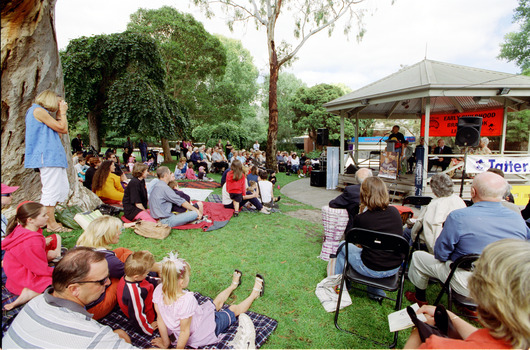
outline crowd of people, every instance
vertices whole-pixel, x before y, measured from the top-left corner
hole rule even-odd
[[[18,204],[15,216],[8,222],[2,213],[2,266],[6,276],[6,289],[18,298],[3,306],[7,310],[26,304],[10,326],[2,341],[4,348],[89,348],[131,348],[131,338],[122,330],[115,330],[96,322],[109,314],[117,304],[137,331],[151,336],[157,328],[160,334],[151,344],[158,347],[196,348],[215,343],[220,335],[265,292],[265,278],[257,273],[250,296],[222,311],[222,306],[241,283],[242,272],[235,269],[229,286],[210,302],[199,305],[193,294],[187,290],[191,274],[190,263],[172,252],[159,263],[149,251],[133,251],[122,247],[111,249],[111,245],[118,245],[124,224],[120,219],[104,215],[92,221],[77,240],[76,247],[65,252],[61,248],[61,233],[70,230],[54,220],[55,205],[68,197],[67,157],[58,135],[68,133],[66,115],[67,103],[53,92],[45,91],[38,96],[26,115],[26,144],[25,167],[39,169],[42,186],[41,203],[25,202]],[[473,297],[478,305],[477,309],[463,309],[469,315],[477,315],[486,328],[478,329],[449,312],[461,341],[430,337],[424,344],[414,330],[405,346],[411,348],[465,347],[526,348],[530,347],[530,302],[528,296],[530,285],[530,229],[527,225],[529,211],[519,212],[503,204],[509,193],[508,182],[496,170],[480,173],[474,177],[471,189],[472,206],[468,207],[454,193],[451,179],[445,174],[436,174],[429,182],[436,197],[421,213],[415,223],[404,227],[398,210],[389,203],[389,192],[384,182],[365,168],[356,172],[357,184],[346,187],[345,191],[330,203],[330,207],[347,209],[349,217],[347,230],[357,227],[405,237],[411,243],[418,236],[425,249],[413,252],[408,275],[416,290],[404,294],[408,300],[421,306],[420,310],[432,324],[434,308],[428,304],[426,291],[432,278],[444,281],[449,274],[452,262],[465,254],[481,254],[474,271],[458,269],[451,282],[451,288],[460,295]],[[122,204],[126,220],[159,222],[173,227],[204,218],[204,203],[191,201],[174,180],[192,175],[205,179],[207,172],[222,172],[222,204],[237,216],[244,206],[252,206],[267,216],[280,198],[274,198],[275,169],[264,169],[265,156],[256,140],[251,150],[236,150],[228,141],[225,147],[220,140],[214,148],[196,147],[188,140],[179,144],[179,164],[173,173],[167,166],[159,166],[149,189],[146,182],[149,172],[147,145],[140,144],[142,163],[131,159],[134,147],[129,137],[124,147],[124,162],[133,164],[128,170],[121,167],[114,150],[108,150],[103,160],[97,155],[86,158],[75,148],[76,171],[84,177],[83,184],[107,203]],[[343,243],[338,250],[335,273],[340,274],[346,261],[358,273],[375,279],[394,276],[405,257],[348,244],[348,256]],[[278,168],[302,177],[311,172],[313,162],[303,154],[280,152],[276,156]],[[12,195],[19,187],[2,184],[2,207],[10,205]],[[386,295],[384,291],[370,286],[369,297],[378,300]],[[403,141],[402,153],[413,156]],[[438,154],[444,154],[444,143],[439,141]],[[79,136],[74,145],[83,148]],[[402,142],[397,128],[393,134]],[[44,226],[51,235],[43,237]],[[126,175],[127,171],[133,175],[130,181]]]

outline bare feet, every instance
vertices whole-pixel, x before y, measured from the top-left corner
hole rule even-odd
[[[124,223],[123,226],[125,228],[130,228],[135,227],[136,222],[132,222],[130,223]]]
[[[20,295],[16,300],[11,303],[5,305],[4,308],[6,310],[11,310],[16,307],[26,303],[30,300],[39,295],[40,293],[35,292],[32,290],[28,288],[23,288],[23,289]]]

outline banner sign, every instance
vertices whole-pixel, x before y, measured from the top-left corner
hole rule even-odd
[[[359,137],[359,142],[362,143],[377,143],[381,141],[381,139],[385,138],[386,141],[387,137],[385,136],[374,136],[372,137]],[[405,136],[405,139],[410,143],[414,143],[417,141],[416,140],[414,136]],[[352,137],[350,141],[350,142],[354,143],[355,141],[355,137]]]
[[[456,136],[457,127],[459,118],[466,116],[483,117],[483,123],[480,136],[500,136],[502,133],[503,118],[504,112],[502,108],[498,109],[485,110],[474,112],[438,114],[431,114],[429,124],[429,137],[443,137]],[[421,136],[424,136],[425,119],[425,115],[422,115],[421,126]]]
[[[491,156],[469,155],[467,156],[466,171],[468,173],[478,173],[486,171],[490,168],[497,168],[501,170],[506,174],[530,174],[530,156],[526,157],[511,157]]]

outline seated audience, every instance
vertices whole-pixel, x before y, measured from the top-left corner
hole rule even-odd
[[[228,161],[225,156],[223,152],[222,148],[216,148],[213,153],[212,156],[212,163],[214,170],[214,171],[223,173],[228,167]]]
[[[247,179],[247,184],[250,184],[250,181],[253,181],[258,182],[259,180],[259,168],[255,165],[253,165],[250,169],[249,173],[246,175]]]
[[[121,184],[120,177],[114,174],[115,168],[114,162],[106,159],[99,167],[95,173],[92,182],[92,191],[102,199],[102,201],[108,204],[112,203],[117,204],[122,202],[124,193],[124,189]]]
[[[190,157],[187,157],[193,164],[196,169],[200,168],[198,167],[200,166],[204,166],[206,170],[208,168],[208,164],[204,161],[203,161],[198,147],[194,147],[193,150],[193,151],[190,155]]]
[[[133,177],[130,181],[124,192],[123,200],[124,216],[131,221],[142,220],[146,221],[157,222],[151,216],[147,210],[148,198],[147,190],[145,180],[148,175],[148,166],[142,163],[135,163],[132,173]]]
[[[167,166],[162,166],[157,169],[157,176],[160,181],[157,181],[153,186],[149,195],[149,199],[151,215],[154,219],[159,221],[172,227],[180,226],[198,219],[202,219],[203,212],[196,208],[190,203],[175,193],[167,184],[174,179],[174,175]],[[188,210],[185,212],[177,214],[172,213],[172,207],[173,203]]]
[[[43,294],[38,296],[29,302],[16,317],[2,340],[2,345],[5,349],[28,348],[136,348],[131,345],[129,336],[122,330],[113,331],[110,327],[101,324],[95,321],[85,307],[98,298],[105,290],[109,283],[109,273],[104,254],[87,248],[80,247],[69,250],[53,271],[51,282],[53,286],[46,289]]]
[[[412,228],[405,227],[403,236],[409,240],[410,245],[415,240],[417,235],[420,234],[420,243],[425,245],[429,253],[434,254],[434,245],[436,240],[442,231],[443,225],[447,217],[453,210],[466,208],[466,204],[458,195],[454,194],[454,187],[451,178],[445,174],[436,174],[431,177],[430,185],[433,192],[436,197],[431,201],[429,205],[423,208]]]
[[[22,202],[17,209],[15,217],[11,219],[7,231],[8,235],[2,240],[1,247],[5,252],[2,263],[7,279],[5,285],[9,292],[20,296],[14,302],[6,305],[4,309],[9,310],[22,304],[41,293],[50,285],[53,268],[48,266],[48,262],[61,256],[61,238],[57,233],[44,238],[42,228],[46,225],[48,216],[46,209],[42,204],[34,202]]]
[[[343,192],[338,196],[334,199],[329,202],[329,208],[342,208],[347,210],[349,218],[348,223],[344,232],[348,232],[353,226],[353,221],[356,216],[359,212],[360,202],[360,191],[362,182],[367,178],[372,176],[372,171],[367,168],[361,168],[355,173],[355,177],[358,184],[346,186]]]
[[[98,320],[110,313],[117,303],[116,289],[120,278],[124,275],[124,260],[132,253],[129,249],[123,248],[118,248],[111,250],[110,244],[118,244],[123,225],[120,219],[110,216],[104,215],[93,220],[77,240],[76,245],[86,247],[92,248],[103,253],[108,264],[108,274],[111,282],[99,296],[86,305],[87,312],[94,314],[93,318]]]
[[[361,228],[402,236],[402,220],[399,212],[394,206],[389,206],[389,196],[387,188],[384,182],[378,177],[367,177],[362,183],[360,189],[360,214],[354,217],[353,228]],[[343,244],[337,255],[335,270],[335,274],[342,274],[346,259],[349,265],[358,273],[368,277],[377,278],[385,278],[395,275],[399,270],[403,257],[391,252],[374,251],[370,248],[359,247],[350,243],[348,245],[348,257],[345,256],[345,247]],[[387,295],[383,290],[372,287],[368,287],[369,296],[375,300]]]
[[[170,253],[169,257],[164,258],[161,277],[163,282],[155,288],[153,299],[158,317],[158,322],[160,337],[153,340],[152,344],[161,348],[167,348],[171,345],[179,349],[190,348],[200,348],[217,342],[220,334],[226,331],[230,325],[236,322],[238,316],[248,310],[256,299],[264,294],[264,281],[262,275],[257,273],[252,293],[238,305],[231,305],[226,309],[220,310],[233,291],[240,285],[241,273],[237,269],[233,274],[231,284],[213,300],[199,305],[193,293],[187,290],[191,272],[190,266],[184,259],[178,258],[177,254]]]
[[[234,209],[234,215],[236,218],[239,214],[239,210],[241,206],[246,204],[249,200],[262,214],[270,214],[270,212],[265,208],[263,206],[257,198],[259,195],[256,191],[252,194],[246,194],[247,184],[246,177],[244,173],[242,164],[237,158],[232,162],[231,169],[227,174],[225,184],[223,187],[223,203],[226,208]],[[229,202],[226,197],[230,198]]]
[[[443,172],[447,168],[451,161],[451,157],[434,157],[433,159],[429,159],[428,164],[428,171],[430,172],[433,166],[440,166]],[[433,154],[434,156],[438,155],[442,155],[453,154],[451,147],[445,145],[445,141],[442,139],[438,139],[438,147],[434,148]]]
[[[299,175],[300,171],[300,159],[297,155],[296,152],[293,152],[291,156],[290,162],[291,166],[291,171],[296,174]]]
[[[196,201],[198,202],[192,204],[191,199],[191,197],[184,192],[180,190],[179,186],[177,181],[172,180],[168,184],[169,187],[174,190],[175,193],[180,197],[191,204],[201,212],[203,212],[203,202],[199,201]],[[172,204],[172,206],[171,210],[174,214],[178,214],[183,213],[187,211],[187,209],[181,206],[176,204]]]
[[[485,172],[477,175],[473,180],[471,190],[472,206],[452,211],[448,216],[441,232],[434,245],[434,255],[423,251],[415,251],[412,257],[408,277],[416,288],[416,292],[406,292],[405,295],[408,300],[421,306],[427,304],[426,297],[426,289],[431,277],[445,282],[450,271],[450,264],[463,255],[472,254],[481,254],[482,250],[489,244],[504,238],[511,238],[523,240],[530,240],[530,230],[520,215],[502,206],[501,199],[506,190],[506,181],[500,176],[491,172]],[[469,296],[467,281],[472,272],[463,269],[457,269],[451,281],[451,288],[457,293],[464,296]],[[474,310],[464,308],[464,311],[474,314]]]
[[[154,331],[157,327],[156,316],[152,300],[154,288],[158,285],[160,279],[147,275],[153,268],[156,262],[153,254],[148,251],[144,250],[135,252],[129,255],[125,262],[124,268],[125,274],[120,280],[117,287],[118,301],[121,310],[129,320],[129,323],[139,332],[152,336]]]
[[[275,198],[274,195],[272,182],[267,179],[268,175],[267,171],[263,170],[258,173],[260,178],[258,183],[259,191],[261,202],[265,207],[272,207],[273,201],[276,202],[280,201],[281,197],[279,196]]]
[[[417,328],[413,330],[404,348],[441,349],[462,349],[466,348],[485,349],[528,349],[530,345],[530,300],[528,296],[530,291],[530,242],[512,239],[503,239],[486,246],[477,262],[468,282],[470,295],[478,304],[477,310],[479,321],[485,328],[476,328],[448,310],[449,317],[459,335],[462,339],[443,338],[432,334],[422,345]],[[425,315],[428,324],[434,325],[435,306],[424,305],[416,313]]]
[[[92,190],[92,183],[94,175],[98,167],[100,166],[101,162],[100,158],[97,156],[93,156],[89,159],[88,163],[89,167],[86,171],[85,174],[85,180],[83,183],[84,186],[90,190]]]

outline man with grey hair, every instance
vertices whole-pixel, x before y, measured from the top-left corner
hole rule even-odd
[[[424,207],[412,227],[405,227],[403,231],[403,237],[409,240],[410,245],[414,241],[417,235],[420,234],[420,243],[425,245],[429,253],[433,254],[435,241],[439,236],[448,215],[453,211],[457,209],[461,209],[466,207],[465,203],[458,195],[454,194],[454,188],[452,180],[447,174],[439,173],[431,177],[430,182],[430,186],[436,198],[431,201],[428,206]]]
[[[175,179],[174,173],[170,171],[168,167],[162,166],[157,169],[157,176],[159,181],[154,184],[148,196],[151,216],[162,223],[174,227],[186,224],[187,223],[202,218],[202,211],[175,193],[168,185],[169,182]],[[172,211],[172,205],[175,204],[188,210],[178,214],[174,214]]]
[[[329,202],[329,208],[342,208],[347,210],[349,217],[348,223],[346,227],[345,232],[351,229],[353,225],[353,220],[359,211],[360,201],[360,187],[363,181],[368,177],[372,176],[372,171],[367,168],[361,168],[355,173],[355,177],[358,183],[358,184],[346,186],[342,194],[337,197]]]
[[[425,292],[430,278],[435,278],[444,282],[450,271],[450,264],[463,255],[472,254],[481,254],[482,250],[490,243],[507,238],[530,240],[530,230],[520,215],[502,206],[501,200],[506,190],[506,180],[499,175],[489,172],[479,173],[474,179],[471,190],[471,198],[474,203],[471,207],[455,210],[448,215],[441,233],[434,245],[434,255],[421,251],[417,251],[413,254],[408,276],[410,280],[416,287],[416,292],[406,292],[405,296],[409,301],[423,305],[427,304]],[[458,269],[451,280],[451,287],[455,292],[464,296],[469,296],[467,281],[472,272],[462,269]]]

